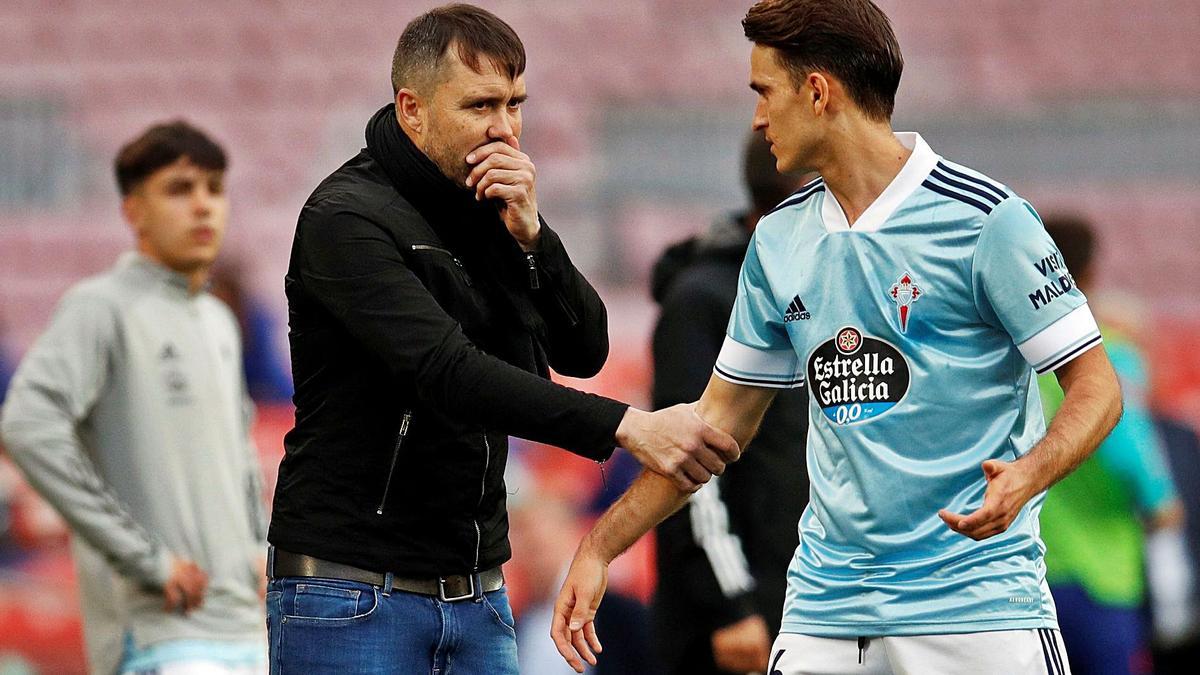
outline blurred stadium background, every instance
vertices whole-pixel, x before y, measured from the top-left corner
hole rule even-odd
[[[287,368],[283,278],[297,211],[315,184],[361,146],[364,121],[391,96],[388,75],[391,52],[404,23],[436,2],[228,0],[4,0],[0,5],[0,348],[10,369],[45,324],[60,294],[73,282],[107,267],[132,240],[120,217],[110,166],[117,147],[153,121],[182,116],[211,132],[230,151],[231,234],[222,256],[260,317],[262,353],[269,367]],[[936,151],[1003,180],[1044,212],[1069,211],[1089,215],[1101,230],[1101,287],[1123,297],[1154,369],[1153,401],[1161,409],[1200,424],[1200,137],[1200,3],[1196,0],[877,0],[892,18],[906,58],[895,128],[921,131]],[[656,313],[646,286],[650,266],[666,245],[703,229],[715,216],[743,204],[737,159],[755,100],[746,85],[749,48],[738,24],[750,0],[477,0],[513,25],[527,46],[529,93],[523,146],[538,164],[540,207],[609,304],[613,354],[601,377],[578,385],[645,405],[649,385],[648,338]],[[82,671],[78,610],[61,526],[4,465],[0,468],[0,673]],[[604,487],[595,465],[556,451],[522,445],[514,449],[529,481],[590,507]],[[273,474],[292,411],[267,391],[260,403],[259,443],[268,477]],[[653,588],[649,547],[644,544],[614,570],[614,584],[645,599]],[[522,606],[520,564],[511,570],[515,606]]]

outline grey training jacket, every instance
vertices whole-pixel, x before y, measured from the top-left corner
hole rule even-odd
[[[126,638],[141,647],[170,639],[263,640],[264,613],[257,592],[265,546],[265,521],[257,456],[248,433],[253,409],[246,395],[238,328],[230,309],[206,292],[188,293],[186,278],[137,254],[128,252],[107,272],[77,284],[63,297],[49,326],[22,361],[14,377],[0,419],[4,445],[35,489],[54,506],[71,527],[91,671],[112,674],[118,665]],[[164,612],[161,588],[169,574],[171,556],[194,560],[210,577],[204,605],[187,616]]]

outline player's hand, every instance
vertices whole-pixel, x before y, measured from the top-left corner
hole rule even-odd
[[[163,587],[164,601],[164,609],[169,612],[178,610],[186,614],[202,605],[208,582],[207,574],[193,561],[177,558],[173,558],[171,565],[171,574]]]
[[[593,666],[597,663],[596,655],[603,650],[595,629],[594,619],[607,585],[608,564],[594,555],[587,554],[582,549],[576,554],[555,604],[551,630],[551,636],[559,652],[571,667],[578,673],[584,673],[584,661]]]
[[[1037,492],[1036,482],[1029,476],[1021,463],[996,460],[988,460],[981,465],[988,484],[982,507],[969,515],[956,514],[942,508],[937,515],[954,531],[976,540],[981,540],[1006,531],[1023,507]]]
[[[477,200],[489,199],[495,202],[506,228],[524,250],[531,250],[536,247],[540,232],[535,185],[536,169],[529,156],[520,151],[519,140],[509,133],[502,138],[475,149],[467,155],[466,162],[474,167],[466,179],[466,186],[475,189]],[[500,136],[492,127],[488,135],[496,139]]]
[[[651,413],[629,407],[617,430],[617,441],[632,453],[644,467],[669,479],[681,490],[694,493],[713,476],[722,474],[727,464],[740,458],[740,449],[736,441],[728,434],[707,424],[695,413],[694,404],[680,404]]]
[[[770,654],[771,640],[765,620],[760,615],[753,615],[712,632],[711,641],[715,664],[722,670],[738,673],[762,673],[767,671]]]

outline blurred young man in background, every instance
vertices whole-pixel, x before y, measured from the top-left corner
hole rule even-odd
[[[260,619],[264,573],[265,526],[257,455],[249,436],[252,413],[241,366],[241,343],[231,310],[204,289],[224,236],[228,217],[225,152],[204,133],[181,121],[153,126],[120,150],[115,168],[125,218],[136,236],[136,247],[107,272],[78,284],[63,297],[52,321],[21,362],[12,383],[0,427],[6,447],[33,487],[62,515],[75,535],[72,542],[79,577],[90,666],[94,673],[265,673],[265,637]]]
[[[1036,523],[1044,492],[1090,454],[1120,416],[1120,390],[1091,313],[1032,207],[1001,183],[938,156],[917,133],[894,133],[890,123],[903,63],[889,20],[870,0],[763,0],[750,9],[742,24],[751,42],[750,85],[759,96],[753,124],[770,142],[781,172],[815,171],[821,175],[767,215],[754,230],[726,338],[696,412],[747,446],[777,390],[808,384],[810,395],[807,455],[812,498],[800,521],[800,543],[790,568],[784,618],[768,664],[772,673],[884,674],[917,672],[990,674],[1068,672],[1046,579]],[[564,657],[581,669],[600,646],[591,617],[603,592],[608,562],[689,498],[668,483],[644,472],[582,542],[558,602],[553,635]],[[1059,414],[1046,431],[1033,371],[1055,373],[1066,394]]]
[[[797,543],[795,526],[809,497],[804,454],[808,423],[806,390],[799,388],[781,392],[765,416],[751,455],[744,457],[694,495],[690,503],[658,526],[656,533],[657,586],[654,603],[657,644],[667,673],[684,674],[765,672],[771,643],[780,626],[786,583],[786,571]],[[724,215],[701,235],[670,247],[654,268],[652,293],[662,309],[653,337],[653,405],[655,409],[697,400],[703,392],[723,342],[736,295],[739,271],[753,231],[760,218],[789,196],[799,185],[797,178],[778,174],[769,143],[755,131],[746,140],[742,158],[743,179],[751,206],[746,211]]]

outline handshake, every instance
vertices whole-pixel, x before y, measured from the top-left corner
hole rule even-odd
[[[668,479],[683,491],[694,492],[716,475],[722,475],[727,464],[737,460],[741,453],[738,443],[728,434],[704,422],[695,411],[695,404],[680,404],[651,413],[632,408],[628,409],[616,432],[616,439],[620,445],[630,451],[643,467]]]

